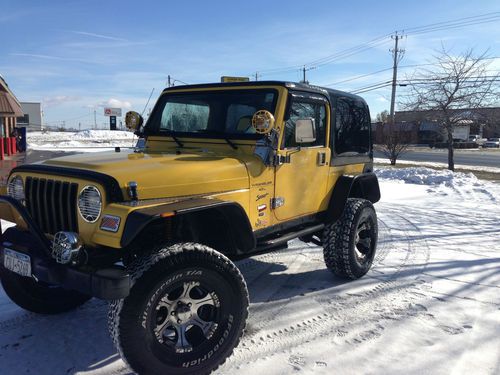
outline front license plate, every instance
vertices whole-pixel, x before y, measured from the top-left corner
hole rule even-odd
[[[4,248],[4,267],[9,270],[23,276],[31,277],[31,261],[30,256],[16,251]]]

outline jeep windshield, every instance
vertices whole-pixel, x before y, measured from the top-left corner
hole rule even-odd
[[[162,135],[184,137],[206,137],[210,138],[255,139],[260,138],[252,126],[252,115],[259,110],[267,110],[274,114],[278,95],[277,90],[267,89],[259,90],[237,90],[172,93],[167,93],[161,96],[156,105],[151,116],[146,125],[145,130],[145,135]]]

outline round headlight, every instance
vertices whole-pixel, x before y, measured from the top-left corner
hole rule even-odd
[[[12,177],[8,183],[7,188],[8,195],[13,198],[20,201],[24,201],[25,197],[24,188],[23,182],[21,177],[17,175],[17,176]]]
[[[85,186],[81,191],[78,197],[78,209],[80,214],[84,220],[90,223],[93,223],[97,221],[101,213],[102,206],[102,202],[101,195],[98,189],[94,186]]]

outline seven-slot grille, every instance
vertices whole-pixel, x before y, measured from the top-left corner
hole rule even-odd
[[[26,207],[33,219],[44,233],[54,234],[59,231],[65,231],[78,232],[78,227],[76,211],[76,205],[78,189],[78,183],[73,183],[41,178],[27,177],[25,187]]]

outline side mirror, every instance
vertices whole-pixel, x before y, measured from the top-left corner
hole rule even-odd
[[[314,142],[316,139],[315,124],[315,120],[312,118],[305,118],[296,120],[295,127],[295,140],[297,144],[308,143]]]
[[[131,131],[138,132],[140,129],[143,123],[143,118],[138,112],[132,111],[128,111],[126,114],[125,118],[125,122],[127,129]]]

